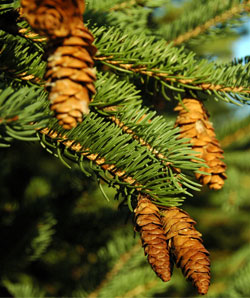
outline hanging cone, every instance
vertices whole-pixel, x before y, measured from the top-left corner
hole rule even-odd
[[[78,122],[82,121],[83,114],[87,114],[89,110],[88,106],[92,96],[95,92],[94,82],[96,78],[95,72],[93,68],[94,64],[93,57],[96,52],[96,48],[91,44],[94,40],[93,36],[84,25],[82,19],[82,15],[84,11],[84,1],[80,0],[22,0],[23,13],[30,24],[39,34],[46,35],[49,39],[49,43],[47,71],[45,77],[47,81],[46,85],[49,92],[49,99],[51,103],[51,109],[55,112],[60,124],[66,129],[70,129],[76,126]]]
[[[223,152],[217,139],[211,122],[209,121],[209,117],[203,105],[199,100],[193,99],[185,99],[174,110],[179,112],[176,122],[176,126],[179,126],[181,134],[179,135],[183,138],[190,138],[190,141],[194,150],[198,152],[197,156],[203,159],[208,166],[208,168],[202,167],[198,170],[208,173],[209,175],[197,173],[196,174],[197,179],[204,185],[208,185],[210,189],[220,190],[224,185],[224,181],[227,177],[225,173],[226,167],[225,163],[220,159],[223,159]]]
[[[209,252],[203,247],[201,235],[194,227],[196,223],[186,212],[176,207],[169,207],[162,211],[162,216],[161,220],[163,224],[163,228],[165,232],[166,238],[172,254],[173,254],[176,266],[181,268],[184,275],[187,279],[191,281],[198,291],[202,295],[207,293],[210,282],[210,267]]]
[[[138,202],[135,212],[136,226],[136,230],[140,232],[140,234],[145,253],[148,257],[148,261],[155,272],[164,282],[169,281],[171,277],[172,269],[172,264],[170,260],[169,252],[166,240],[160,219],[159,210],[156,205],[151,202],[147,197],[139,195]]]
[[[71,28],[74,28],[74,23],[81,19],[85,9],[84,0],[21,0],[22,13],[29,23],[32,28],[38,33],[45,36],[49,37],[49,39],[58,38],[63,38],[70,35]]]

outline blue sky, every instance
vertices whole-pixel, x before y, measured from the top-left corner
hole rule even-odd
[[[233,50],[235,57],[243,57],[249,55],[250,55],[250,19],[245,25],[248,29],[248,34],[243,36],[237,41],[235,42],[233,46]]]
[[[249,21],[244,25],[246,26],[248,30],[248,34],[241,37],[233,44],[233,52],[235,57],[240,58],[247,56],[250,56],[250,18]],[[242,107],[237,108],[236,116],[243,117],[249,115],[250,115],[250,106],[246,105],[245,105]]]

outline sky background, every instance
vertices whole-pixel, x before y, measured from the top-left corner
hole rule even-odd
[[[247,28],[248,33],[245,35],[239,38],[233,45],[233,51],[234,57],[239,58],[245,57],[246,56],[250,56],[250,20],[249,20],[245,23],[245,27]],[[242,107],[240,107],[235,110],[237,110],[236,115],[240,117],[244,117],[248,115],[250,115],[250,105],[245,105]]]
[[[248,34],[243,36],[239,38],[239,40],[234,43],[233,48],[234,56],[239,58],[242,57],[250,55],[250,19],[245,25],[248,30]]]

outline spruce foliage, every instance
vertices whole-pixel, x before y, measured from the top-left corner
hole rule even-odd
[[[0,107],[1,185],[0,189],[1,235],[4,242],[1,248],[1,268],[0,295],[19,297],[71,296],[76,297],[128,297],[193,296],[197,294],[183,278],[180,271],[175,270],[169,283],[159,281],[146,261],[137,236],[133,237],[132,228],[132,214],[137,204],[138,195],[148,196],[159,209],[183,205],[197,222],[205,244],[211,255],[212,273],[211,288],[208,293],[211,297],[243,297],[249,295],[248,284],[250,275],[249,254],[248,186],[249,182],[249,118],[239,119],[231,117],[236,106],[247,106],[249,99],[250,60],[248,56],[221,63],[210,59],[207,54],[197,50],[203,41],[217,42],[222,36],[238,36],[235,27],[241,26],[243,21],[249,14],[250,2],[239,0],[198,0],[182,1],[177,8],[175,1],[152,0],[102,0],[87,1],[83,20],[94,37],[94,46],[98,49],[94,59],[97,78],[95,83],[96,93],[89,105],[90,111],[74,129],[66,130],[60,125],[50,109],[44,76],[46,71],[48,47],[47,39],[34,32],[20,10],[20,0],[0,0]],[[206,174],[198,169],[208,167],[192,148],[188,139],[180,139],[179,128],[174,125],[176,115],[172,110],[177,104],[182,105],[186,97],[201,100],[211,114],[217,135],[225,152],[228,179],[223,190],[216,192],[201,187],[194,176]],[[159,8],[165,11],[164,17],[158,18],[154,15]],[[230,115],[231,122],[223,121],[221,114]]]

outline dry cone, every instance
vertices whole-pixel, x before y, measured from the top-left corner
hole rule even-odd
[[[166,240],[166,237],[163,230],[158,207],[154,204],[145,196],[139,196],[137,206],[135,210],[136,228],[140,233],[142,244],[144,248],[145,253],[152,268],[159,277],[165,282],[170,280],[172,271],[172,264],[170,260],[169,251]]]
[[[89,113],[89,103],[95,91],[94,81],[97,79],[93,68],[94,64],[93,57],[96,52],[96,48],[91,44],[94,40],[93,36],[84,25],[82,19],[82,15],[84,11],[84,1],[62,0],[22,0],[23,13],[30,24],[39,34],[45,34],[48,38],[48,58],[47,71],[45,77],[47,81],[46,85],[49,92],[49,99],[51,103],[51,108],[55,113],[60,125],[66,129],[70,129],[76,126],[78,122],[82,122],[83,114]]]
[[[196,176],[203,185],[208,185],[210,189],[220,190],[224,185],[224,181],[227,177],[225,173],[226,167],[225,163],[220,159],[223,159],[223,151],[216,137],[212,124],[209,120],[209,117],[203,105],[199,100],[186,98],[174,110],[179,112],[176,122],[176,126],[180,126],[181,138],[190,138],[190,141],[194,150],[198,152],[197,156],[203,159],[209,168],[201,167],[200,170],[209,174],[209,175],[198,173],[196,173]]]
[[[167,241],[177,267],[181,268],[184,275],[187,279],[191,281],[198,291],[202,295],[207,293],[210,283],[210,266],[209,253],[203,245],[201,235],[194,227],[196,222],[184,211],[176,207],[169,207],[162,211],[162,221]]]

